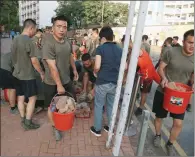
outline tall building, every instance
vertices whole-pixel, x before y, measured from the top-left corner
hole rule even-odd
[[[55,16],[55,9],[56,9],[58,5],[57,1],[41,1],[37,0],[32,1],[22,0],[24,1],[19,1],[19,16],[20,26],[22,26],[25,19],[30,18],[34,19],[36,21],[37,25],[38,28],[42,28],[46,26],[50,26],[52,25],[51,20],[52,17]]]
[[[149,1],[145,25],[179,25],[190,24],[194,24],[194,1]],[[136,10],[136,14],[135,16],[137,17],[139,11],[139,7],[140,1],[137,1],[135,9]],[[129,1],[113,1],[111,2],[119,3],[124,2],[122,3],[130,4]],[[134,21],[134,25],[135,25],[137,18],[135,18]]]
[[[163,18],[163,20],[167,23],[171,25],[177,25],[190,24],[194,24],[194,1],[164,1]]]

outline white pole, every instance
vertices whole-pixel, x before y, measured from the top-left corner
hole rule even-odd
[[[125,68],[127,55],[128,51],[128,49],[130,38],[133,22],[134,15],[135,11],[135,7],[136,1],[131,1],[129,9],[128,22],[125,35],[124,47],[123,49],[121,61],[119,74],[118,79],[116,91],[113,107],[111,119],[110,125],[109,129],[108,138],[106,145],[107,148],[110,148],[111,141],[112,139],[113,131],[115,124],[116,116],[118,108],[118,104],[120,96],[121,90],[123,79],[124,72]]]
[[[113,150],[113,155],[118,157],[119,153],[122,140],[123,132],[124,134],[125,125],[127,117],[129,104],[131,96],[134,80],[136,71],[138,58],[140,50],[141,44],[142,34],[143,32],[146,15],[149,1],[141,1],[140,4],[139,13],[136,28],[133,47],[130,62],[128,72],[126,85],[124,94],[123,99],[120,115],[119,122],[116,133],[114,145]]]

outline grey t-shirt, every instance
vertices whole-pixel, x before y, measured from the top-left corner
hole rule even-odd
[[[60,43],[56,41],[52,35],[45,39],[42,50],[43,58],[43,62],[45,69],[45,77],[44,82],[47,84],[52,85],[56,85],[56,84],[51,75],[51,74],[50,70],[46,61],[47,60],[45,59],[56,60],[56,64],[60,77],[62,84],[64,85],[70,82],[70,57],[72,53],[72,45],[71,45],[69,40],[67,39],[65,39],[63,43]]]
[[[35,71],[31,61],[31,57],[36,57],[35,50],[35,46],[32,42],[31,38],[25,35],[19,35],[14,39],[11,47],[12,57],[12,63],[14,68],[13,75],[14,76],[20,80],[30,80],[35,79]]]
[[[12,72],[12,66],[13,68],[11,58],[11,52],[7,53],[2,53],[1,56],[1,68],[10,72]]]
[[[185,56],[182,51],[183,47],[174,47],[172,48],[168,48],[164,50],[161,58],[162,61],[168,65],[165,68],[165,74],[169,82],[179,82],[185,84],[187,84],[190,79],[191,75],[194,71],[194,55],[190,56]],[[158,90],[161,91],[162,91],[161,87],[159,85]]]
[[[145,50],[149,55],[150,53],[150,45],[148,43],[144,42],[141,44],[141,48]]]

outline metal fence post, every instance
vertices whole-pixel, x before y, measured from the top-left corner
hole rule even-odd
[[[120,113],[119,121],[118,126],[116,132],[115,140],[113,150],[113,154],[114,156],[118,156],[120,151],[121,141],[122,143],[122,137],[124,133],[125,127],[128,111],[129,104],[132,92],[132,89],[134,81],[137,65],[139,55],[141,44],[141,40],[143,32],[146,15],[149,1],[141,1],[140,4],[139,13],[136,28],[135,34],[135,38],[131,55],[131,57],[128,72],[126,85],[124,93],[122,105]]]
[[[136,153],[136,156],[142,156],[143,154],[144,147],[147,133],[148,128],[148,124],[150,117],[150,112],[147,110],[142,110],[144,111],[143,120],[141,126],[141,128],[139,138],[138,145]]]
[[[134,15],[135,11],[135,7],[136,1],[131,1],[129,8],[128,21],[128,22],[125,34],[126,36],[125,38],[123,51],[121,61],[119,74],[117,84],[116,92],[113,106],[111,120],[109,128],[108,137],[108,139],[106,143],[106,147],[109,148],[110,148],[111,143],[113,134],[114,126],[115,126],[116,116],[118,108],[118,105],[120,97],[121,90],[123,79],[124,72],[125,68],[127,55],[128,53],[128,49],[130,38],[133,22]]]
[[[132,118],[134,107],[135,107],[136,97],[138,90],[140,82],[141,76],[138,74],[137,73],[136,79],[134,80],[136,80],[133,88],[135,89],[133,90],[131,99],[129,108],[129,112],[127,120],[126,129],[127,130],[129,128]]]

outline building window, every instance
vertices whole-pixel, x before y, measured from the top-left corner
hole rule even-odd
[[[194,24],[194,22],[189,22],[186,24]]]
[[[168,22],[168,24],[172,25],[172,22]]]
[[[186,22],[181,22],[181,25],[184,25],[185,23]]]
[[[188,5],[183,5],[183,8],[188,8]]]

